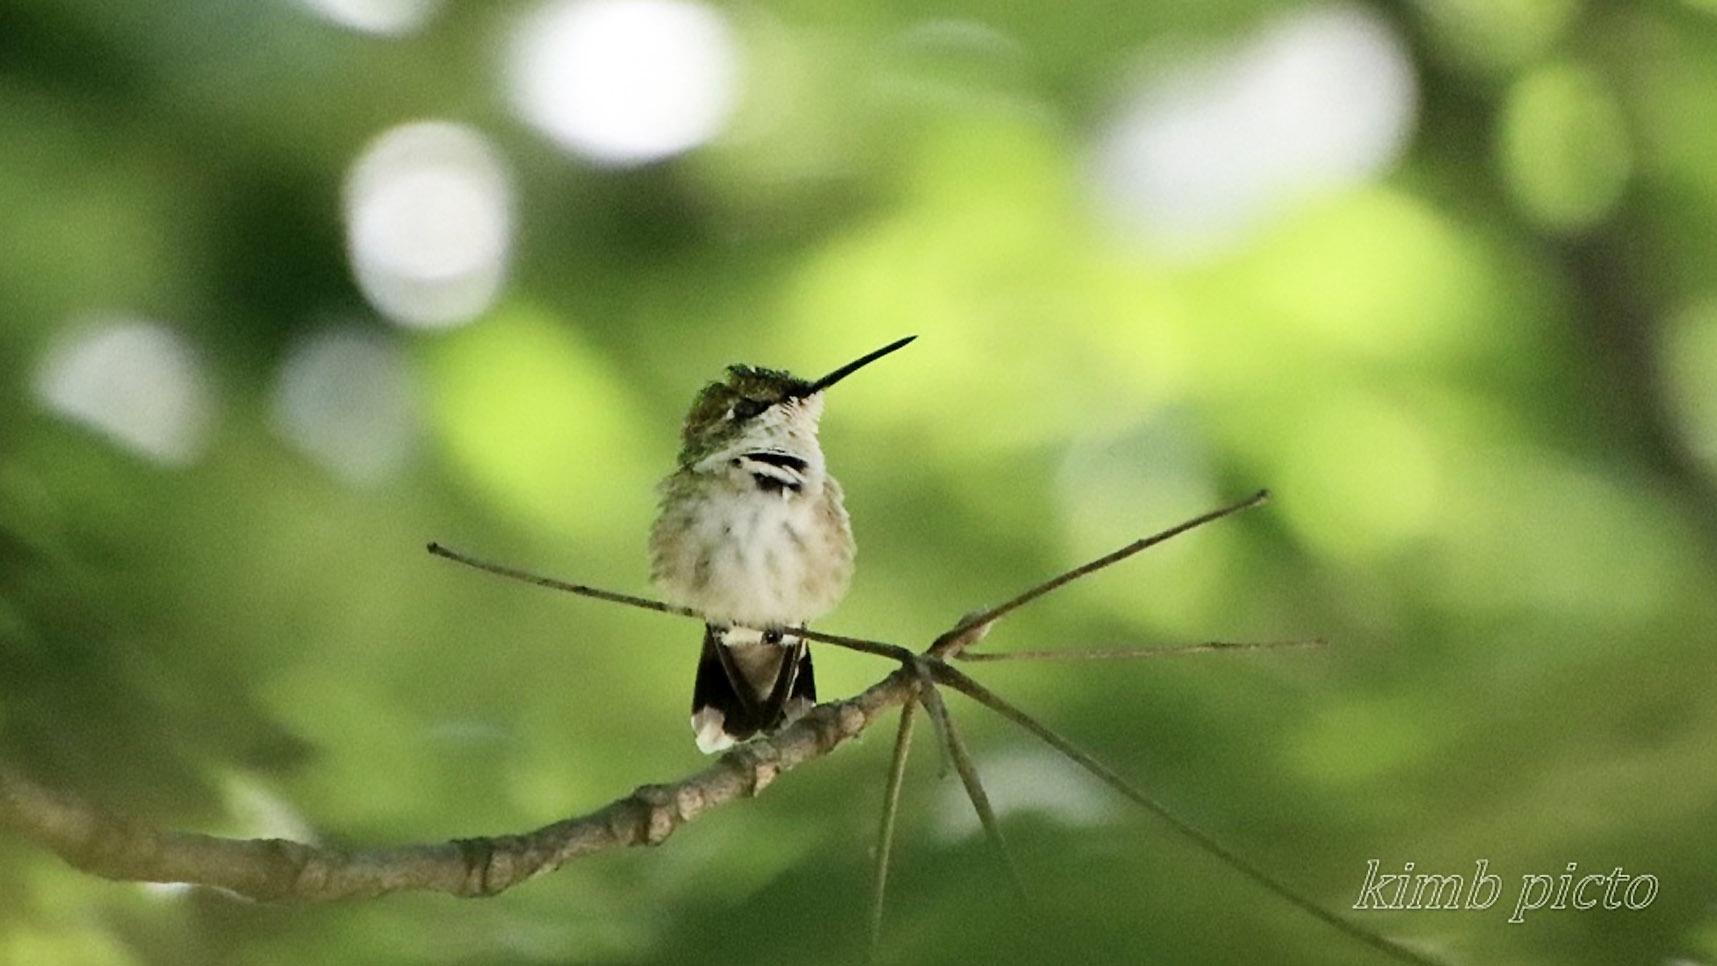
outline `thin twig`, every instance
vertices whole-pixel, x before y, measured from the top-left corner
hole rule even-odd
[[[896,820],[905,771],[910,751],[917,701],[909,700],[901,706],[898,729],[884,794],[884,801],[875,859],[869,945],[869,960],[876,963],[880,947],[886,890]]]
[[[1268,490],[1261,490],[1246,499],[1201,515],[1142,539],[1059,575],[1032,588],[1002,604],[968,617],[936,639],[927,653],[937,657],[946,657],[958,652],[967,633],[978,626],[987,624],[1068,583],[1107,567],[1148,548],[1203,525],[1261,504],[1269,498]]]
[[[655,600],[564,581],[476,558],[436,542],[426,545],[429,553],[482,571],[541,587],[657,612],[702,619],[701,615],[692,609]]]
[[[426,547],[430,554],[486,572],[537,586],[656,612],[704,620],[703,615],[691,608],[642,597],[569,582],[477,558],[432,541]],[[905,665],[915,658],[911,651],[889,643],[827,633],[804,628],[796,628],[791,632],[796,636],[898,661]]]
[[[1092,756],[960,671],[942,662],[926,661],[930,673],[940,682],[953,687],[1040,738],[1122,795],[1152,813],[1202,850],[1249,878],[1262,888],[1305,913],[1353,938],[1403,961],[1429,966],[1442,966],[1440,961],[1346,920],[1301,897],[1289,887],[1139,790]]]
[[[897,661],[904,665],[909,665],[916,660],[917,655],[905,648],[890,643],[823,632],[808,628],[794,628],[790,634],[809,640],[833,645],[859,652],[887,658]]]
[[[948,750],[950,741],[942,718],[932,714],[928,716],[935,738],[934,744],[938,757],[938,764],[936,776],[938,781],[946,780],[952,768],[952,761]],[[909,670],[915,675],[919,691],[933,691],[935,686],[927,668],[919,661],[915,660]],[[920,704],[925,703],[919,699]]]
[[[961,661],[986,662],[1013,660],[1062,660],[1066,661],[1152,658],[1211,652],[1229,652],[1258,650],[1311,649],[1324,647],[1326,642],[1321,639],[1256,642],[1230,642],[1214,641],[1191,644],[1136,648],[1106,648],[994,652],[958,651],[952,656]]]
[[[927,682],[920,687],[918,697],[934,721],[938,722],[949,755],[987,836],[996,850],[1018,894],[1023,900],[1027,895],[1023,881],[1014,863],[1001,833],[998,821],[971,757],[934,685]]]

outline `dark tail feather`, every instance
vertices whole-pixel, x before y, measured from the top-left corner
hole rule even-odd
[[[799,655],[797,667],[790,693],[783,710],[787,721],[795,720],[815,706],[817,700],[810,647],[802,640],[798,645]]]
[[[741,677],[726,647],[716,640],[714,628],[706,626],[694,687],[691,723],[699,749],[707,754],[719,751],[750,736],[757,730],[757,709],[748,687],[736,688],[733,681]]]
[[[707,624],[694,689],[691,723],[700,749],[706,753],[719,751],[762,732],[773,730],[802,714],[815,704],[815,687],[809,647],[802,640],[791,644],[743,644],[732,647],[721,642],[722,629]],[[760,663],[754,648],[765,648],[774,653]],[[736,647],[747,650],[743,663],[735,653]]]

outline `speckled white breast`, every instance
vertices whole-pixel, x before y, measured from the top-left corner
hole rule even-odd
[[[655,582],[671,601],[698,610],[708,621],[756,626],[789,626],[807,623],[830,611],[846,592],[852,573],[852,541],[838,483],[824,475],[814,493],[759,489],[748,482],[742,489],[712,481],[693,496],[684,492],[665,506],[652,534]]]

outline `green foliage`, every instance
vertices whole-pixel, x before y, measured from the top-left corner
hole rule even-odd
[[[428,539],[617,591],[647,592],[644,538],[693,393],[738,361],[813,375],[910,332],[915,344],[830,393],[822,440],[847,493],[860,551],[854,592],[823,628],[920,647],[966,612],[1143,534],[1268,485],[1270,507],[1166,545],[1007,619],[985,643],[992,650],[1323,636],[1326,652],[1197,656],[1122,665],[982,665],[977,675],[1260,866],[1337,912],[1356,901],[1367,863],[1464,874],[1483,858],[1506,882],[1495,909],[1347,913],[1377,930],[1478,962],[1605,963],[1717,958],[1711,814],[1717,795],[1717,320],[1710,280],[1717,276],[1717,29],[1711,4],[1452,3],[1388,8],[1419,85],[1410,143],[1372,177],[1297,190],[1213,251],[1168,254],[1128,233],[1092,186],[1095,144],[1129,78],[1253,36],[1302,8],[1276,2],[730,8],[748,86],[723,137],[652,165],[607,168],[565,154],[506,109],[504,40],[524,5],[448,4],[418,30],[387,38],[344,29],[295,4],[21,2],[0,12],[0,756],[119,810],[180,828],[380,845],[532,828],[700,766],[685,720],[699,633],[689,623],[514,586],[428,558]],[[866,937],[869,856],[889,741],[874,737],[690,826],[656,851],[597,857],[481,904],[414,895],[330,908],[277,908],[80,877],[16,838],[0,839],[0,964],[716,962],[859,959]],[[951,776],[937,778],[927,727],[906,781],[884,962],[1380,962],[1379,955],[1297,915],[967,702],[951,699],[1036,898],[1018,908]],[[387,323],[348,270],[341,179],[375,136],[425,116],[469,124],[506,156],[515,198],[506,281],[480,318],[444,332]],[[50,402],[55,355],[113,318],[157,320],[193,358],[206,424],[181,456],[156,456]],[[344,471],[296,442],[280,400],[283,372],[306,341],[331,330],[360,332],[404,373],[406,423],[376,471]],[[1660,895],[1644,910],[1550,910],[1507,923],[1522,875],[1560,873],[1655,874]],[[851,694],[888,670],[879,661],[823,649],[817,665],[824,694]]]

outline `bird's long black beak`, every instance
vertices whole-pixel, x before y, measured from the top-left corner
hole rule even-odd
[[[809,396],[824,390],[861,368],[903,347],[915,339],[916,335],[905,337],[838,368],[812,383],[801,395]]]

